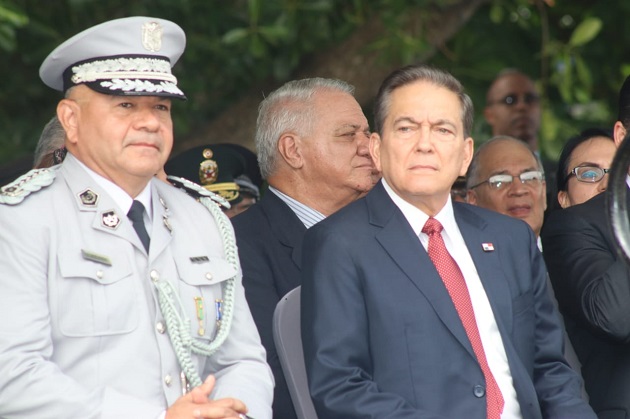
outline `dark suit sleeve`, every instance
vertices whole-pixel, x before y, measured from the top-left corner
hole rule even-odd
[[[377,418],[399,419],[438,418],[417,410],[399,395],[380,391],[372,377],[370,346],[370,334],[364,294],[362,290],[362,266],[355,250],[358,244],[351,238],[327,231],[318,225],[308,231],[304,241],[302,291],[302,333],[306,366],[311,394],[319,417],[328,419]]]
[[[630,342],[630,272],[626,264],[616,255],[607,238],[610,234],[604,219],[593,220],[585,218],[580,212],[565,210],[552,214],[543,231],[543,244],[545,258],[556,293],[561,308],[574,318],[580,320],[597,333],[614,341]],[[600,216],[605,217],[603,209]]]
[[[532,276],[532,288],[535,325],[534,326],[534,373],[533,380],[543,417],[551,419],[576,418],[584,419],[589,418],[595,419],[596,415],[581,396],[581,381],[578,375],[568,364],[564,357],[564,330],[560,316],[554,305],[551,292],[547,288],[547,271],[543,258],[538,249],[533,234],[530,230],[530,261]],[[520,314],[516,309],[516,320]],[[521,328],[518,324],[514,328]]]

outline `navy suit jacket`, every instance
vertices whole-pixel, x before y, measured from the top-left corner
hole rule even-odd
[[[326,419],[373,418],[486,418],[485,380],[461,321],[442,281],[418,238],[380,182],[366,197],[348,206],[312,228],[305,235],[303,253],[302,332],[306,365],[311,393],[319,416]],[[563,358],[563,335],[559,318],[546,290],[546,270],[532,231],[524,222],[473,206],[455,203],[455,217],[475,264],[491,305],[505,348],[523,418],[595,418],[594,413],[580,397],[580,380]],[[495,251],[484,251],[481,243],[492,243]]]
[[[613,236],[606,210],[605,194],[601,193],[583,204],[552,212],[544,225],[541,236],[544,248],[544,254],[560,308],[563,313],[568,334],[582,365],[582,373],[591,404],[600,418],[616,418],[625,419],[630,417],[630,267],[617,252],[617,245]],[[630,206],[630,194],[625,198]]]
[[[235,231],[243,275],[243,284],[247,300],[263,344],[267,352],[267,360],[273,372],[275,380],[273,414],[275,419],[295,419],[296,415],[278,357],[273,339],[272,321],[275,308],[280,299],[287,293],[301,284],[300,272],[302,241],[306,228],[292,210],[274,193],[267,191],[260,202],[232,219]]]

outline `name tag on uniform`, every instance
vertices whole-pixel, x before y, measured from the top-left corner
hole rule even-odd
[[[102,255],[83,249],[82,248],[81,252],[83,259],[88,260],[105,265],[110,266],[112,266],[112,263],[110,259],[106,256]]]

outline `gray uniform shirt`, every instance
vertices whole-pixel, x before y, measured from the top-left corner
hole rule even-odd
[[[57,418],[154,418],[182,394],[181,372],[158,305],[154,280],[169,280],[178,291],[184,317],[190,318],[190,332],[195,339],[210,342],[216,331],[216,301],[223,299],[222,283],[237,274],[235,311],[229,337],[212,357],[191,356],[202,380],[210,373],[217,375],[217,384],[211,398],[237,397],[249,407],[249,415],[257,419],[270,418],[273,381],[260,340],[244,297],[240,270],[228,263],[217,226],[207,209],[180,191],[157,180],[152,180],[151,250],[146,253],[130,221],[70,154],[58,171],[53,184],[29,196],[18,206],[0,205],[0,385],[0,417]],[[86,190],[98,196],[95,202],[86,198]],[[198,316],[200,297],[204,315]]]

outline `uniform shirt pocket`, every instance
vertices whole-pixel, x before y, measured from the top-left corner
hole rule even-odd
[[[180,297],[186,317],[190,319],[191,329],[191,336],[203,340],[212,340],[216,332],[216,327],[223,314],[224,301],[223,288],[225,281],[236,276],[238,272],[236,268],[226,260],[218,258],[211,258],[202,263],[195,263],[187,259],[182,258],[176,263],[180,280],[179,285]]]
[[[59,268],[61,276],[55,285],[57,289],[59,329],[63,335],[71,337],[82,337],[114,335],[128,333],[137,328],[139,320],[138,306],[139,286],[133,277],[133,270],[126,256],[122,254],[116,255],[106,255],[111,264],[97,262],[84,258],[80,252],[61,251],[58,256]]]

